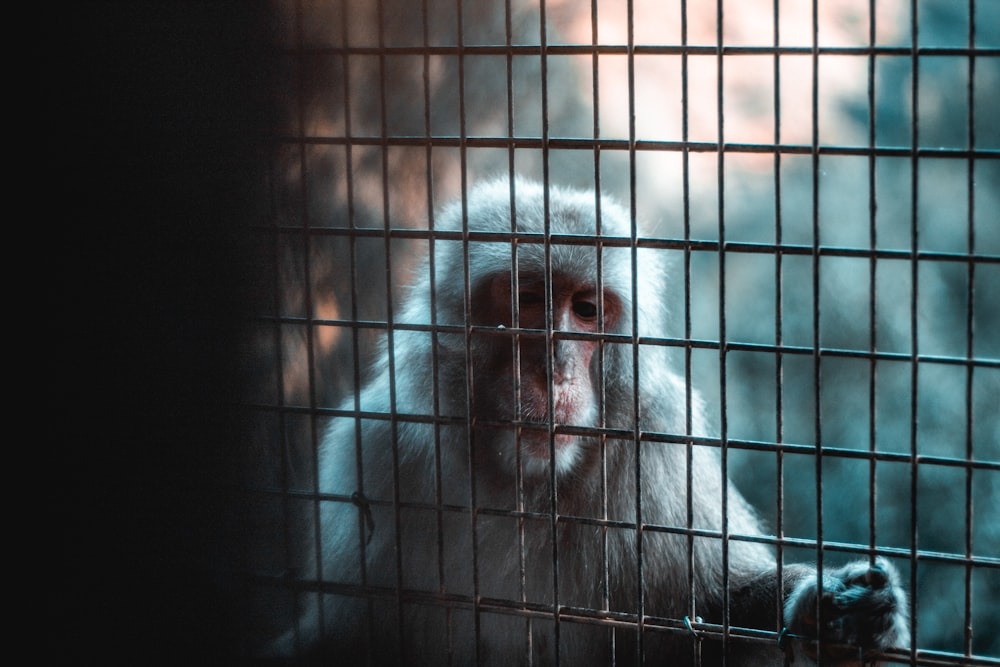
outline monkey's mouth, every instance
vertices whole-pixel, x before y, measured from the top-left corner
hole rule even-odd
[[[520,434],[519,444],[523,468],[525,475],[547,475],[554,471],[557,476],[565,475],[577,466],[583,453],[580,436],[564,433],[555,433],[550,437],[548,429],[531,429],[523,428]]]
[[[563,433],[555,433],[550,447],[549,433],[546,428],[522,429],[520,436],[522,452],[534,458],[548,460],[554,448],[557,455],[559,451],[568,447],[575,442],[576,436]]]

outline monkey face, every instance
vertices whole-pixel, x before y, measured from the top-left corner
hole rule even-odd
[[[597,426],[599,378],[594,367],[594,357],[600,343],[595,335],[613,329],[620,316],[621,304],[612,292],[598,293],[594,286],[570,276],[554,275],[551,281],[551,300],[547,299],[544,275],[536,273],[519,274],[515,287],[509,273],[488,278],[476,319],[478,324],[498,327],[497,334],[490,336],[489,351],[478,354],[474,364],[474,395],[473,411],[478,420],[514,423],[517,429],[497,427],[495,431],[483,434],[499,458],[515,460],[519,451],[522,469],[526,475],[547,473],[551,461],[559,474],[573,470],[584,453],[589,438],[571,432],[571,427]]]

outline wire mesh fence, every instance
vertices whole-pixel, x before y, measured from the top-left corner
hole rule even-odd
[[[252,510],[267,519],[248,560],[260,636],[277,636],[287,654],[305,656],[316,646],[372,662],[579,664],[580,655],[601,664],[740,661],[745,644],[780,664],[789,627],[784,604],[802,563],[829,573],[878,558],[899,578],[909,642],[878,647],[881,657],[899,664],[1000,664],[1000,402],[1000,84],[1000,5],[984,1],[688,2],[301,1],[277,3],[276,50],[282,111],[272,146],[269,224],[254,231],[268,249],[261,266],[270,283],[253,332],[258,372],[249,401],[256,434],[245,474]],[[741,609],[749,566],[774,569],[778,591]],[[583,356],[589,383],[574,385],[564,360]],[[837,587],[811,570],[802,580]]]

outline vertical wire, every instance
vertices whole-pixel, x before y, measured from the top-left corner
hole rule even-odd
[[[812,135],[811,139],[812,217],[813,241],[812,291],[813,295],[812,330],[813,335],[812,352],[814,376],[813,387],[815,454],[816,528],[817,593],[816,610],[818,627],[823,627],[825,615],[822,608],[823,590],[822,572],[823,568],[823,454],[821,399],[822,365],[820,331],[821,297],[820,282],[820,230],[819,207],[820,190],[819,121],[819,45],[818,0],[812,0],[811,6],[812,16],[811,74],[812,80],[811,105]],[[821,640],[818,651],[824,650]]]
[[[868,130],[868,151],[867,156],[869,176],[868,182],[869,228],[869,302],[868,306],[869,328],[869,414],[868,443],[870,456],[868,481],[869,485],[869,534],[868,538],[869,560],[873,563],[877,537],[877,462],[875,457],[877,450],[877,410],[878,364],[876,352],[878,343],[877,296],[878,291],[876,251],[878,247],[877,226],[877,160],[875,154],[877,138],[876,77],[876,37],[877,33],[875,0],[868,0],[869,19],[867,89],[869,125]]]
[[[603,273],[602,206],[601,154],[599,140],[601,136],[599,82],[599,57],[598,53],[599,37],[598,2],[591,0],[590,14],[591,24],[591,53],[594,162],[595,225],[597,260],[597,316],[600,334],[605,334]],[[608,528],[606,524],[600,526],[601,552],[601,607],[606,611],[611,609],[610,566],[611,559],[609,549]],[[598,340],[596,377],[600,379],[598,383],[598,415],[599,427],[607,428],[607,399],[604,367],[606,348],[604,337]],[[601,467],[600,474],[601,520],[609,520],[608,501],[608,450],[607,435],[603,430],[599,437]],[[608,664],[615,665],[616,639],[614,629],[608,629]]]
[[[437,538],[438,591],[442,594],[446,593],[444,531],[441,437],[441,422],[439,357],[438,352],[439,344],[437,308],[434,179],[431,117],[430,40],[428,0],[421,0],[422,58],[422,75],[424,110],[424,135],[427,140],[425,147],[427,209],[428,215],[428,264],[431,334],[432,407],[434,439],[434,472],[435,486],[434,491]],[[447,648],[447,664],[451,666],[454,647],[451,606],[444,606],[445,626],[445,644]]]
[[[355,205],[354,200],[352,107],[351,103],[350,56],[345,50],[343,66],[344,119],[346,178],[346,192],[349,228],[353,231],[357,229]],[[365,498],[364,468],[362,446],[363,441],[360,413],[360,392],[362,384],[360,364],[360,347],[357,327],[352,327],[353,376],[354,388],[353,396],[357,490],[361,497]],[[351,283],[351,323],[359,322],[358,304],[359,300],[357,266],[357,236],[351,233],[349,240]],[[360,562],[360,582],[363,589],[367,589],[368,583],[367,550],[369,542],[365,533],[367,528],[363,512],[358,512]],[[371,597],[366,597],[368,634],[369,641],[365,642],[365,649],[369,656],[375,634],[374,602]],[[347,9],[346,3],[341,5],[341,40],[346,49],[349,45]]]
[[[775,437],[777,445],[784,443],[784,426],[783,415],[784,405],[783,382],[783,255],[781,250],[783,235],[781,172],[782,167],[781,130],[781,64],[779,50],[781,45],[780,32],[780,0],[773,0],[773,35],[775,47],[773,85],[775,161],[774,165],[775,181],[775,341],[776,348],[775,363]],[[776,447],[776,518],[778,543],[776,551],[776,577],[779,593],[775,599],[776,628],[784,627],[783,573],[784,505],[784,453],[781,447]]]
[[[380,129],[383,222],[386,289],[387,359],[388,363],[392,469],[393,481],[393,507],[395,539],[395,595],[398,652],[397,659],[402,665],[404,651],[405,617],[402,592],[403,587],[401,499],[400,490],[400,464],[396,370],[394,343],[394,327],[391,237],[391,216],[389,192],[389,175],[388,171],[389,155],[387,112],[387,50],[385,42],[385,13],[384,0],[377,0]]]
[[[916,591],[918,572],[918,386],[919,377],[918,354],[918,292],[919,270],[918,254],[919,244],[918,209],[919,163],[918,157],[919,137],[919,6],[918,0],[911,0],[911,163],[910,211],[911,215],[911,284],[910,307],[911,346],[910,377],[911,384],[910,405],[910,434],[911,546],[911,579],[910,584],[913,612],[910,617],[911,629],[911,659],[915,659],[917,640],[917,605]]]
[[[506,111],[507,119],[509,202],[510,207],[511,251],[510,279],[511,283],[511,323],[516,332],[520,330],[519,307],[518,243],[516,238],[517,226],[517,214],[515,176],[516,171],[513,66],[513,22],[511,0],[504,0],[505,18]],[[518,426],[514,432],[516,507],[519,514],[517,519],[519,600],[523,603],[527,602],[527,550],[524,513],[526,508],[524,479],[523,474],[522,427]],[[515,418],[520,422],[524,415],[521,392],[521,378],[520,333],[514,333],[511,338],[512,352],[512,376]],[[528,615],[525,619],[525,653],[529,667],[534,663],[534,619]]]
[[[644,656],[645,593],[642,583],[644,579],[644,551],[643,546],[644,524],[642,510],[642,482],[641,457],[642,447],[640,423],[643,416],[640,412],[639,392],[641,383],[639,366],[638,293],[637,239],[636,144],[636,116],[634,8],[634,0],[628,0],[626,9],[627,17],[628,129],[630,240],[630,246],[632,307],[631,320],[633,379],[633,434],[635,445],[635,494],[637,589],[637,628],[636,658],[639,664],[643,664]]]
[[[724,29],[724,0],[717,0],[716,12],[717,108],[717,143],[718,147],[717,174],[718,224],[719,246],[718,256],[719,266],[719,381],[720,403],[720,449],[722,486],[721,491],[721,535],[722,557],[723,629],[723,665],[728,657],[730,634],[730,602],[728,498],[728,442],[727,365],[726,288],[725,184]]]
[[[694,462],[693,419],[694,405],[692,372],[691,261],[691,227],[689,117],[690,104],[689,93],[689,82],[687,0],[681,0],[680,6],[681,18],[681,78],[682,134],[682,204],[684,251],[683,257],[684,267],[684,345],[686,465],[686,524],[688,595],[688,616],[695,622],[698,617],[697,599],[698,593],[695,582],[696,562],[694,552]],[[701,665],[701,643],[696,636],[692,640],[692,655],[694,664]]]
[[[965,542],[965,603],[964,654],[972,656],[972,556],[973,536],[972,527],[973,515],[972,485],[974,472],[971,463],[975,454],[973,434],[973,379],[976,366],[970,362],[965,368]],[[976,97],[975,92],[976,70],[976,0],[969,0],[969,80],[966,93],[966,103],[969,109],[968,126],[968,141],[969,155],[966,180],[967,218],[969,257],[973,256],[976,251],[975,201],[975,176],[976,162],[972,154],[976,149]],[[975,355],[975,305],[976,263],[970,259],[965,299],[967,304],[965,312],[965,357],[971,362]]]
[[[474,371],[471,346],[472,342],[472,298],[471,293],[468,182],[468,154],[465,88],[465,54],[463,5],[461,0],[456,0],[459,107],[459,139],[463,273],[463,320],[465,340],[466,391],[469,398],[466,402],[466,427],[467,431],[470,497],[471,549],[473,584],[473,613],[475,656],[477,664],[482,662],[481,645],[481,617],[479,585],[478,522],[478,499],[476,477],[476,449],[474,416],[475,412]]]
[[[964,569],[964,654],[971,657],[973,634],[972,605],[973,592],[972,583],[973,566],[971,562],[973,551],[973,469],[970,464],[974,458],[974,440],[973,436],[974,420],[974,375],[975,365],[971,363],[974,357],[975,271],[976,263],[970,259],[968,266],[966,301],[966,357],[969,362],[966,366],[965,399],[965,444],[967,465],[965,469],[965,551],[966,563]],[[975,234],[974,177],[976,163],[971,154],[976,148],[975,123],[975,72],[976,58],[974,53],[970,53],[967,90],[968,120],[967,139],[970,156],[967,161],[967,242],[970,258],[975,254],[976,244]],[[971,52],[976,48],[976,0],[968,0],[969,20],[968,47]]]
[[[319,440],[317,427],[315,377],[314,320],[311,261],[311,221],[309,213],[308,198],[306,147],[306,121],[303,101],[306,99],[304,77],[299,77],[298,136],[301,199],[303,203],[302,218],[304,239],[303,264],[306,335],[307,376],[308,390],[312,475],[311,484],[313,496],[312,508],[314,535],[314,549],[317,579],[322,579],[322,535],[318,495],[319,491],[318,458],[317,444]],[[300,74],[304,70],[304,52],[303,21],[301,4],[296,4],[296,43]],[[324,612],[321,593],[317,591],[316,596],[318,610],[317,621],[321,634],[324,627]]]
[[[552,241],[550,219],[550,171],[548,73],[547,14],[546,2],[542,0],[539,4],[539,20],[542,134],[543,209],[544,288],[546,364],[547,400],[547,419],[549,458],[550,510],[550,527],[552,538],[552,574],[554,629],[554,660],[556,665],[560,665],[561,649],[561,614],[559,594],[558,495],[555,460],[554,399],[552,390],[554,373],[554,338],[552,266]]]

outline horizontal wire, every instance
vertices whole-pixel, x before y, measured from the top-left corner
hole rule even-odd
[[[910,158],[1000,159],[1000,148],[976,148],[970,149],[933,146],[873,146],[833,144],[786,144],[704,141],[677,141],[638,139],[591,138],[522,136],[497,136],[475,135],[464,137],[449,135],[395,135],[382,137],[370,135],[289,135],[279,134],[271,137],[275,142],[299,145],[309,145],[448,148],[495,148],[528,150],[559,149],[592,151],[596,150],[609,151],[724,153],[850,156],[864,157],[868,156]]]
[[[747,242],[688,239],[665,237],[623,237],[602,235],[598,237],[602,246],[609,247],[680,250],[684,251],[717,253],[720,249],[725,252],[774,255],[835,257],[911,261],[972,262],[986,264],[1000,264],[1000,254],[976,252],[968,253],[925,250],[849,247],[845,246]],[[513,233],[509,232],[459,231],[403,228],[315,226],[286,226],[257,227],[258,231],[286,235],[302,235],[383,239],[464,241],[506,243],[594,246],[595,236],[560,234],[544,235],[526,232]]]
[[[1000,47],[919,46],[915,49],[910,46],[783,46],[763,45],[757,46],[671,45],[638,44],[631,47],[623,44],[547,44],[543,46],[545,55],[633,55],[697,56],[716,57],[720,55],[804,56],[821,55],[846,56],[890,56],[910,57],[914,55],[932,57],[994,57],[1000,55]],[[543,52],[543,47],[537,44],[494,45],[464,44],[459,45],[409,46],[325,46],[279,49],[278,53],[290,56],[445,56],[469,58],[479,56],[514,56],[539,57]]]

